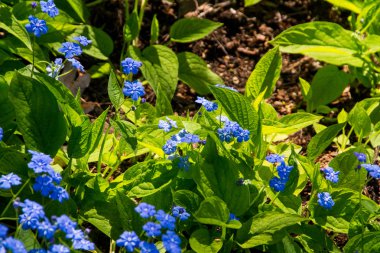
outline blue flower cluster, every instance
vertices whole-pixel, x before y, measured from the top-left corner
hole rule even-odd
[[[219,118],[224,124],[224,128],[219,128],[217,131],[219,138],[222,142],[226,142],[228,143],[232,141],[234,137],[236,138],[237,142],[241,142],[248,141],[250,137],[250,131],[242,128],[237,122],[231,121],[227,118],[227,117],[223,116]]]
[[[40,37],[42,35],[46,34],[48,30],[48,28],[45,20],[39,19],[31,15],[27,18],[29,19],[29,23],[25,25],[26,30],[30,33],[33,33],[36,37]],[[49,16],[53,18],[59,14],[59,11],[55,4],[53,0],[48,0],[47,2],[43,1],[40,1],[41,11],[48,14]],[[36,8],[37,7],[37,3],[33,2],[32,4],[32,8]]]
[[[3,128],[0,127],[0,140],[1,142],[4,136],[3,132]]]
[[[145,95],[145,91],[143,86],[142,85],[138,80],[130,81],[126,80],[124,83],[123,92],[125,96],[130,97],[131,97],[133,101],[137,101],[139,97],[141,97]],[[139,69],[142,65],[142,63],[138,61],[136,61],[131,58],[125,58],[121,63],[122,68],[124,73],[128,75],[130,74],[132,75],[137,74]]]
[[[322,192],[317,194],[318,198],[318,201],[317,201],[320,206],[326,209],[332,209],[335,203],[332,198],[330,194],[331,193],[326,192]]]
[[[176,227],[176,217],[181,221],[187,220],[190,216],[183,207],[177,206],[173,207],[171,215],[161,210],[156,211],[155,207],[146,203],[141,203],[134,209],[143,219],[149,219],[151,220],[144,224],[142,228],[146,237],[148,238],[149,242],[141,240],[134,231],[124,231],[116,242],[117,246],[125,248],[127,252],[132,252],[137,248],[139,248],[141,253],[157,253],[159,252],[152,240],[161,236],[161,239],[165,248],[168,253],[181,253],[181,239],[174,231]]]
[[[162,148],[165,153],[165,154],[169,155],[174,153],[176,151],[177,147],[178,144],[183,143],[187,143],[189,144],[194,143],[198,143],[200,140],[198,135],[195,135],[188,132],[184,129],[182,129],[179,133],[172,136],[166,143]]]
[[[64,42],[58,50],[58,52],[62,53],[65,57],[71,64],[76,69],[81,72],[84,72],[84,68],[80,62],[73,57],[78,56],[82,55],[82,49],[80,45],[76,43],[72,42]],[[81,45],[88,45],[92,42],[85,37],[84,36],[80,36],[73,39],[78,39],[80,43],[84,41],[85,41],[85,43]]]
[[[53,18],[59,14],[59,11],[55,4],[53,0],[48,0],[47,2],[45,1],[40,1],[40,4],[42,12],[46,13],[51,17]]]
[[[48,197],[54,200],[58,200],[60,202],[67,200],[69,196],[66,190],[59,185],[62,179],[59,173],[56,173],[50,165],[52,161],[51,157],[42,153],[37,152],[29,150],[28,152],[32,155],[31,161],[28,163],[28,167],[34,171],[34,173],[38,175],[34,184],[33,187],[34,190],[41,193],[43,196]]]
[[[173,127],[176,128],[178,128],[176,121],[173,120],[168,117],[166,117],[166,121],[164,120],[159,120],[158,127],[160,129],[164,130],[165,132],[169,132]]]
[[[16,186],[21,184],[21,178],[17,175],[13,173],[10,173],[6,175],[2,175],[0,178],[0,189],[3,190],[7,190],[11,189],[12,186]]]
[[[24,202],[14,201],[14,208],[21,208],[21,213],[19,216],[19,222],[23,230],[27,230],[30,229],[36,231],[39,238],[44,239],[51,243],[54,243],[54,237],[56,233],[64,233],[66,238],[71,241],[73,249],[80,250],[95,250],[95,245],[89,241],[87,235],[81,230],[77,228],[77,223],[71,220],[68,216],[64,215],[57,217],[52,217],[50,221],[46,216],[43,207],[39,203],[26,199]],[[68,247],[58,244],[52,244],[49,251],[42,249],[34,249],[34,252],[47,252],[51,253],[58,252],[70,252]],[[20,251],[11,251],[15,253]]]
[[[375,164],[361,164],[361,166],[367,170],[369,172],[370,176],[376,179],[380,179],[380,166]]]
[[[54,62],[55,63],[49,63],[47,67],[46,68],[46,72],[47,70],[48,76],[49,76],[53,78],[58,78],[58,76],[60,72],[63,68],[64,67],[63,60],[62,58],[56,58]]]
[[[333,183],[337,183],[339,181],[339,177],[338,177],[340,173],[339,171],[334,171],[334,169],[330,167],[325,167],[327,168],[322,168],[321,171],[325,174],[325,178]]]
[[[364,153],[354,152],[354,154],[357,158],[359,162],[364,163],[366,162],[366,155]]]
[[[195,102],[203,105],[208,112],[214,111],[218,109],[218,104],[214,102],[209,101],[206,99],[202,97],[199,97],[198,95],[197,100],[195,100]]]
[[[5,225],[0,224],[0,252],[3,253],[7,252],[20,253],[27,253],[27,251],[24,246],[22,242],[12,237],[11,236],[7,237],[8,229]]]
[[[285,190],[286,183],[288,182],[290,174],[294,167],[295,166],[290,166],[286,164],[282,156],[276,155],[277,154],[274,154],[266,156],[266,160],[274,164],[279,164],[276,168],[278,176],[273,177],[270,181],[269,184],[276,192],[281,192]]]

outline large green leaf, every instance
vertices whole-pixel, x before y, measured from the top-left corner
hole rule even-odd
[[[265,91],[264,98],[268,98],[272,93],[275,85],[280,75],[282,63],[281,55],[278,47],[275,47],[267,52],[259,61],[255,67],[248,80],[246,86],[246,96],[252,99],[257,98],[259,94]]]
[[[15,109],[17,124],[19,130],[22,134],[28,149],[37,150],[50,155],[54,156],[65,141],[66,135],[66,123],[63,114],[59,109],[57,102],[53,94],[41,83],[31,78],[20,75],[16,72],[11,82],[9,95]]]
[[[112,103],[116,110],[117,110],[120,108],[124,101],[124,95],[123,93],[117,77],[114,71],[112,70],[109,77],[108,84],[108,95]]]
[[[348,120],[349,124],[353,127],[355,133],[358,137],[360,136],[363,138],[368,136],[371,132],[372,127],[371,124],[371,119],[364,108],[360,105],[356,104],[353,109],[349,112],[348,116]]]
[[[358,56],[360,53],[360,47],[352,35],[352,31],[346,30],[337,24],[329,22],[313,21],[315,22],[306,23],[294,26],[286,30],[276,37],[271,43],[280,46],[280,51],[288,53],[300,53],[331,64],[338,65],[347,64],[353,66],[360,67],[363,65],[363,61]]]
[[[311,83],[310,97],[308,99],[309,105],[312,111],[314,109],[321,105],[325,105],[331,102],[340,97],[343,91],[348,84],[349,80],[349,75],[341,71],[335,66],[328,65],[318,70]]]
[[[29,50],[32,50],[32,44],[29,36],[24,26],[14,17],[9,8],[5,6],[0,3],[0,28],[1,28],[18,38]]]
[[[165,46],[160,45],[148,46],[143,52],[141,59],[143,63],[141,70],[144,76],[148,81],[152,87],[157,97],[156,103],[157,115],[160,116],[170,114],[172,114],[172,108],[170,102],[175,92],[178,80],[178,61],[177,57],[173,51],[169,48]]]
[[[358,14],[361,12],[362,4],[363,3],[357,0],[324,0],[338,7],[340,7],[349,10]]]
[[[307,220],[307,219],[295,214],[282,213],[273,211],[265,211],[267,212],[260,213],[254,216],[243,224],[243,227],[238,231],[237,236],[237,240],[242,248],[251,248],[259,245],[270,244],[274,243],[282,239],[287,234],[284,229],[288,227]]]
[[[380,250],[380,231],[377,231],[373,232],[363,232],[363,234],[359,234],[351,238],[350,239],[347,243],[344,248],[344,252],[348,253],[363,252],[379,252]]]
[[[179,79],[194,89],[200,94],[206,94],[210,92],[208,86],[217,84],[221,84],[223,82],[221,78],[210,70],[207,66],[205,62],[198,56],[192,53],[188,52],[184,52],[177,54],[179,64]]]
[[[224,24],[206,19],[192,18],[185,18],[177,21],[171,26],[170,31],[171,40],[176,42],[185,43],[195,41],[201,39],[209,34]]]
[[[323,130],[313,137],[307,147],[307,151],[308,157],[312,160],[316,159],[318,155],[319,155],[330,145],[333,140],[337,135],[343,128],[345,125],[345,123],[340,123],[342,124],[338,124],[330,126]]]
[[[127,121],[121,120],[111,120],[111,124],[128,144],[130,145],[133,150],[136,149],[137,145],[136,131],[136,127],[131,123]]]
[[[191,247],[195,252],[200,253],[215,253],[219,251],[222,248],[223,244],[222,240],[221,240],[217,238],[212,238],[212,237],[207,229],[202,228],[193,232],[190,237],[189,242]]]
[[[3,174],[7,174],[12,172],[16,174],[22,178],[28,178],[28,168],[26,160],[26,155],[19,152],[13,149],[0,147],[0,173]]]
[[[223,107],[226,111],[231,120],[238,122],[243,128],[250,130],[251,134],[255,134],[258,128],[258,113],[251,105],[250,100],[239,93],[228,89],[212,86],[209,87],[215,97]]]
[[[290,134],[294,133],[302,129],[319,121],[322,117],[314,114],[303,112],[297,112],[299,113],[294,113],[287,115],[283,117],[278,121],[270,120],[263,120],[263,134],[270,134],[275,133]]]
[[[81,22],[85,23],[89,12],[84,2],[80,0],[68,0],[64,2],[58,1],[57,1],[56,5],[61,9],[68,13],[69,14],[78,21]]]
[[[4,128],[7,124],[11,123],[15,118],[15,115],[14,108],[11,102],[8,97],[9,86],[6,81],[1,75],[0,77],[0,113],[1,111],[0,118],[0,126]]]

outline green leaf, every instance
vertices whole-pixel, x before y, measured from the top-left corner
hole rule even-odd
[[[130,42],[135,39],[138,35],[139,31],[139,19],[138,14],[136,10],[133,10],[133,11],[130,15],[125,26],[124,27],[125,31],[124,32],[124,37],[125,41],[129,41]]]
[[[348,84],[349,80],[349,75],[341,71],[335,66],[328,65],[318,70],[311,83],[311,91],[310,97],[308,100],[311,110],[315,109],[321,105],[325,105],[331,102],[340,97],[343,91]]]
[[[300,83],[301,87],[301,92],[304,99],[304,100],[309,101],[312,95],[312,92],[311,91],[309,82],[308,82],[305,80],[301,78],[299,78]]]
[[[214,225],[236,229],[238,229],[241,227],[241,223],[237,221],[232,222],[228,224],[229,216],[229,211],[226,204],[219,198],[215,196],[206,198],[201,204],[199,208],[194,215],[198,222],[205,224]]]
[[[28,168],[26,160],[26,155],[17,151],[12,148],[13,149],[9,148],[0,147],[0,170],[1,174],[7,174],[12,172],[24,179],[28,178]]]
[[[174,95],[176,88],[178,80],[178,70],[179,68],[177,56],[175,54],[171,49],[165,46],[159,45],[153,45],[155,46],[150,46],[145,49],[142,54],[142,59],[143,64],[141,70],[144,76],[152,87],[157,97],[156,104],[157,116],[172,114],[171,100]]]
[[[282,239],[287,234],[284,229],[288,227],[307,220],[307,219],[295,214],[282,213],[273,211],[265,211],[267,212],[260,213],[254,216],[243,224],[242,228],[237,232],[237,240],[242,248],[250,248],[261,245],[266,244],[271,244]]]
[[[254,5],[262,1],[263,0],[245,0],[244,3],[245,8],[246,7]]]
[[[54,157],[56,153],[65,141],[66,135],[66,123],[62,112],[59,110],[57,102],[52,93],[41,83],[33,79],[21,75],[16,72],[11,82],[10,91],[9,95],[15,109],[17,124],[19,130],[22,134],[28,149],[37,150]]]
[[[86,17],[88,16],[88,12],[89,12],[85,5],[83,1],[79,0],[69,0],[65,2],[67,4],[62,3],[64,2],[57,1],[57,6],[69,14],[78,21],[85,23],[86,23]],[[69,5],[67,5],[68,2]]]
[[[358,1],[354,0],[325,0],[328,2],[338,7],[340,7],[349,10],[358,14],[360,14],[362,6],[361,5],[362,3]]]
[[[191,247],[195,252],[200,253],[215,253],[219,251],[222,247],[223,245],[223,241],[218,238],[212,238],[212,237],[207,229],[205,229],[201,228],[193,232],[190,237],[189,242]]]
[[[16,117],[13,105],[12,104],[8,97],[9,90],[9,86],[6,81],[1,75],[0,78],[0,112],[1,110],[0,119],[0,126],[4,128],[7,125],[12,122],[15,118]]]
[[[282,64],[282,60],[278,45],[276,47],[268,51],[259,61],[255,67],[248,80],[246,86],[246,96],[252,99],[257,98],[261,92],[265,91],[264,98],[268,98],[272,93],[276,83],[280,75]]]
[[[8,7],[1,5],[0,8],[0,28],[1,28],[18,38],[29,50],[32,50],[32,44],[28,33],[23,25],[19,23],[19,22],[13,15]]]
[[[337,135],[343,128],[345,125],[345,123],[341,123],[343,124],[338,124],[330,126],[327,128],[323,130],[313,137],[307,147],[307,152],[309,159],[313,160],[317,158],[331,143]]]
[[[123,139],[130,145],[133,150],[135,150],[137,146],[136,129],[136,127],[131,123],[127,121],[121,120],[111,120],[111,124],[115,129],[118,133],[120,133]]]
[[[254,110],[250,103],[248,99],[239,93],[228,89],[213,86],[209,87],[215,97],[223,107],[226,111],[231,120],[238,122],[240,126],[244,128],[250,130],[251,134],[255,134],[258,128],[258,112]]]
[[[380,231],[375,231],[377,232],[364,232],[363,234],[359,234],[351,238],[350,239],[347,243],[344,248],[344,252],[348,253],[363,252],[379,252],[380,250]]]
[[[150,41],[151,45],[155,43],[158,39],[159,35],[159,22],[157,18],[156,13],[153,17],[151,25],[151,36]]]
[[[353,127],[355,134],[359,137],[363,138],[368,136],[371,132],[372,127],[371,124],[371,119],[364,108],[358,104],[356,104],[354,108],[349,112],[348,116],[348,120],[349,124]]]
[[[179,65],[179,79],[183,82],[188,85],[199,93],[199,94],[204,95],[210,93],[209,86],[211,85],[220,84],[223,82],[221,78],[209,69],[203,59],[196,55],[192,53],[188,52],[184,52],[177,54]]]
[[[195,193],[191,191],[187,190],[179,190],[175,192],[173,196],[173,202],[177,205],[184,207],[187,211],[191,213],[195,212],[198,208],[200,203],[200,197]]]
[[[353,66],[360,67],[363,65],[363,61],[356,55],[360,55],[360,47],[352,35],[352,31],[346,30],[339,25],[331,22],[315,21],[294,26],[286,30],[276,37],[271,43],[280,46],[280,50],[283,52],[296,54],[300,53],[331,64],[338,65],[347,64]]]
[[[177,21],[171,26],[170,30],[170,34],[171,40],[177,42],[182,43],[186,43],[195,41],[203,38],[215,30],[223,25],[222,23],[212,21],[207,19],[191,18],[185,18]]]
[[[263,124],[263,134],[267,135],[268,134],[276,133],[291,134],[296,132],[308,126],[318,122],[322,117],[310,113],[302,112],[294,113],[282,117],[279,121],[267,120],[264,119]]]
[[[117,77],[114,71],[112,69],[108,82],[108,94],[110,99],[116,110],[116,111],[119,110],[125,99],[124,100],[124,95],[123,93]]]

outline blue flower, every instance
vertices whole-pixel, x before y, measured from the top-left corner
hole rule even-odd
[[[131,74],[129,73],[137,74],[139,70],[139,69],[142,65],[142,63],[138,61],[136,61],[131,58],[125,58],[121,63],[122,69],[123,67],[123,72],[126,74]]]
[[[53,0],[48,0],[47,2],[43,1],[40,1],[40,4],[42,12],[46,13],[51,17],[53,18],[59,14],[59,11],[55,4],[54,4]]]
[[[166,121],[162,120],[159,120],[158,127],[159,129],[163,129],[165,132],[169,132],[170,131],[172,127],[170,123]]]
[[[354,152],[354,154],[357,158],[359,162],[365,163],[366,161],[366,155],[364,153]]]
[[[147,222],[147,223],[142,226],[144,227],[142,227],[148,237],[155,237],[161,235],[161,225],[153,222]]]
[[[19,217],[19,221],[22,226],[23,229],[36,229],[40,221],[40,220],[44,220],[46,219],[44,211],[42,206],[36,202],[26,199],[24,203],[20,202],[18,202],[15,206],[17,207],[21,207],[22,211],[22,213]]]
[[[2,141],[3,137],[3,130],[0,126],[0,141]]]
[[[279,176],[281,180],[282,179],[286,181],[288,180],[291,172],[294,167],[293,166],[289,166],[284,163],[286,162],[281,162],[281,164],[276,168]]]
[[[13,253],[27,253],[27,251],[24,246],[22,242],[18,240],[13,238],[14,237],[7,237],[2,243],[3,246],[9,251]]]
[[[134,210],[138,213],[139,213],[142,218],[148,218],[153,217],[156,213],[155,207],[152,205],[143,202],[136,206]]]
[[[8,227],[2,224],[0,224],[0,239],[4,239],[6,236],[8,231]]]
[[[178,144],[177,142],[171,139],[169,139],[163,147],[164,148],[162,148],[165,154],[169,155],[175,152],[177,148],[177,144]]]
[[[74,37],[74,40],[78,41],[82,46],[86,46],[92,43],[93,42],[84,36],[77,36],[79,37]]]
[[[68,58],[73,58],[74,56],[78,56],[82,54],[82,50],[79,44],[71,42],[64,42],[58,50],[58,52],[59,52],[65,55],[65,58],[70,59]]]
[[[201,97],[198,96],[196,101],[195,102],[203,105],[208,112],[214,111],[217,110],[218,106],[218,104],[207,100],[205,98]]]
[[[168,253],[179,253],[181,252],[180,243],[181,245],[181,240],[180,238],[175,232],[171,231],[167,231],[165,235],[164,233],[162,236],[162,241],[164,246]]]
[[[79,229],[73,229],[69,230],[66,234],[66,238],[69,239],[70,239],[74,241],[75,240],[80,240],[85,239],[85,236],[83,231]]]
[[[265,159],[269,162],[272,163],[280,163],[284,161],[284,157],[277,154],[271,154],[267,156],[266,157]]]
[[[48,240],[52,239],[56,230],[56,226],[52,225],[47,219],[41,222],[37,225],[38,237],[47,239]]]
[[[124,247],[127,251],[128,252],[133,252],[134,250],[138,245],[140,241],[140,240],[134,231],[130,232],[128,231],[126,231],[122,233],[119,239],[117,239],[116,244],[116,245],[120,247]]]
[[[230,130],[231,129],[225,128],[219,128],[217,131],[219,139],[223,142],[227,142],[228,143],[232,141],[233,136]]]
[[[166,117],[167,120],[172,127],[177,128],[178,128],[177,123],[177,122],[173,120],[168,117]]]
[[[322,207],[326,209],[330,209],[334,206],[335,202],[332,200],[331,195],[327,192],[320,192],[322,193],[318,193],[318,204]]]
[[[38,249],[32,249],[27,252],[29,253],[51,253],[49,250],[49,252],[45,249],[40,248]]]
[[[37,2],[34,1],[31,3],[31,7],[34,9],[38,6]]]
[[[174,206],[172,209],[172,213],[173,217],[178,218],[179,218],[180,221],[184,221],[188,219],[190,216],[190,214],[186,212],[186,209],[180,206]]]
[[[32,156],[31,160],[28,164],[28,167],[34,171],[36,173],[40,173],[44,172],[49,173],[52,169],[51,170],[50,163],[52,162],[52,158],[49,156],[35,151],[29,150],[28,152],[33,155]]]
[[[216,84],[215,87],[223,88],[233,91],[238,92],[235,88],[220,84]]]
[[[179,157],[178,167],[181,169],[185,169],[183,170],[188,171],[190,167],[189,157],[187,156],[183,156],[185,157]]]
[[[38,192],[40,192],[42,196],[47,197],[48,197],[55,187],[55,186],[51,177],[47,175],[37,176],[34,186],[33,184],[33,189]]]
[[[21,178],[17,175],[13,173],[10,173],[6,175],[2,175],[0,178],[0,189],[7,190],[11,188],[13,186],[20,185],[21,183]]]
[[[140,253],[159,253],[159,252],[156,247],[155,244],[146,242],[147,241],[141,241],[139,245],[140,251]]]
[[[77,227],[77,223],[73,221],[66,215],[62,215],[59,217],[55,217],[55,225],[62,231],[67,234],[68,233]]]
[[[325,175],[325,178],[330,181],[334,183],[337,183],[339,181],[339,177],[338,177],[340,172],[338,170],[337,172],[332,169],[334,168],[328,167],[324,168],[322,168],[321,171],[323,171]]]
[[[125,81],[124,83],[123,94],[128,97],[130,97],[133,99],[131,100],[137,101],[139,97],[141,97],[145,95],[145,91],[143,86],[142,85],[139,81],[136,80],[132,82],[128,81]]]
[[[234,220],[239,220],[239,218],[238,218],[232,213],[230,213],[229,216],[229,221]]]
[[[30,33],[33,33],[36,37],[40,37],[42,35],[47,33],[48,29],[47,25],[45,20],[41,20],[31,15],[28,18],[30,23],[26,24],[25,26],[26,30]]]
[[[60,186],[55,186],[49,196],[50,199],[59,201],[61,204],[64,200],[68,200],[69,199],[69,195],[67,191],[63,188]]]
[[[248,141],[250,136],[250,131],[245,129],[243,129],[240,127],[239,126],[239,131],[235,132],[234,135],[237,139],[237,143],[238,142]]]
[[[71,62],[72,66],[73,67],[77,69],[77,70],[81,72],[85,72],[84,68],[80,62],[74,58],[69,58],[68,61]]]
[[[162,228],[169,229],[169,230],[173,230],[175,229],[175,225],[176,219],[172,216],[171,215],[166,213],[162,210],[158,210],[156,214],[155,213],[156,220],[160,222]]]
[[[70,249],[63,245],[57,244],[53,244],[55,245],[51,245],[49,252],[50,253],[70,253]]]
[[[73,240],[73,248],[76,250],[80,250],[91,251],[95,250],[95,244],[88,240],[84,238],[77,240]]]
[[[367,164],[361,164],[361,166],[367,170],[372,177],[376,179],[380,179],[380,167],[379,165]]]
[[[55,63],[50,63],[46,68],[46,70],[48,74],[48,76],[53,77],[51,78],[56,78],[59,74],[61,70],[64,66],[63,67],[63,62],[62,58],[56,58],[54,62]]]
[[[277,177],[273,177],[270,181],[269,183],[270,187],[274,189],[277,192],[281,192],[285,190],[285,185],[286,187],[287,180],[281,179]]]

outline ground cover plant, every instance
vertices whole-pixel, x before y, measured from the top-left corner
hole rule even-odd
[[[310,22],[288,28],[270,42],[272,46],[255,65],[241,92],[213,72],[202,57],[185,49],[187,44],[201,40],[222,28],[224,23],[202,17],[177,18],[172,25],[162,24],[155,12],[148,23],[145,18],[152,1],[125,1],[120,51],[113,56],[114,40],[104,31],[87,23],[94,8],[104,1],[5,1],[0,2],[0,252],[264,252],[378,252],[380,248],[379,201],[370,194],[379,195],[380,98],[378,94],[378,20],[380,4],[376,1],[327,1],[349,10],[350,31],[333,22]],[[284,53],[301,53],[327,63],[314,74],[311,83],[300,77],[299,86],[305,103],[294,112],[280,117],[270,101],[281,74]],[[85,113],[80,84],[89,74],[93,80],[106,79],[107,103],[100,113]],[[194,110],[179,114],[172,102],[180,83],[194,90]],[[348,108],[334,108],[334,102],[347,87],[368,89],[371,96],[357,100]],[[308,128],[314,134],[304,147],[289,141],[289,137]],[[267,1],[245,1],[245,7],[266,6]],[[337,154],[326,162],[319,158],[332,148]],[[335,118],[329,113],[336,110]]]

